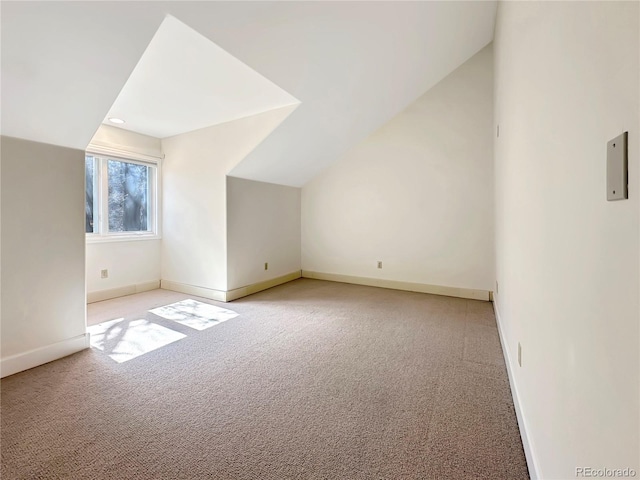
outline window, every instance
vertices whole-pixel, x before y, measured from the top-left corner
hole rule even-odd
[[[109,239],[152,236],[157,235],[157,204],[156,185],[158,174],[158,164],[128,159],[123,159],[87,154],[85,158],[85,176],[86,180],[85,203],[85,229],[89,239]]]

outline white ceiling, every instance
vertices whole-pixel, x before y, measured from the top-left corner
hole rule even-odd
[[[107,114],[167,13],[173,15],[303,103],[261,144],[230,173],[235,176],[296,186],[302,185],[383,124],[492,40],[496,6],[496,1],[444,2],[20,2],[2,2],[2,134],[83,149]]]
[[[299,103],[299,101],[197,32],[171,16],[167,16],[156,33],[107,114],[104,123],[111,125],[107,118],[116,117],[127,121],[118,127],[159,138],[164,138]]]

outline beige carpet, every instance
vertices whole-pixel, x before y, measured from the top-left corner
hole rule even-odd
[[[96,348],[1,380],[1,418],[2,479],[519,479],[528,476],[491,303],[303,279],[228,304],[196,299],[235,311],[240,315],[201,331],[151,314],[148,310],[192,297],[161,290],[90,305],[91,324],[124,316],[125,321],[142,319],[183,334],[179,340],[120,364]]]

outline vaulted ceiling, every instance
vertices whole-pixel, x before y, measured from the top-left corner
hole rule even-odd
[[[2,134],[36,141],[84,149],[118,97],[164,19],[170,14],[301,102],[297,109],[230,173],[244,178],[296,186],[302,185],[383,124],[492,40],[497,2],[185,2],[1,2],[2,32],[1,85],[2,101]]]
[[[126,119],[126,123],[118,126],[125,129],[158,138],[164,138],[239,119],[283,107],[298,105],[298,100],[222,49],[214,43],[172,16],[167,15],[110,109],[104,122],[110,125],[110,118]]]

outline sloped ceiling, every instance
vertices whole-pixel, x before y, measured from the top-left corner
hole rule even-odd
[[[302,102],[300,106],[263,142],[229,173],[235,176],[300,187],[356,143],[366,137],[492,40],[496,2],[54,2],[2,2],[2,134],[76,148],[84,148],[108,112],[165,16],[170,13]]]
[[[262,113],[271,110],[299,104],[298,100],[222,49],[208,39],[170,15],[164,20],[110,109],[104,122],[109,125],[109,118],[126,119],[126,123],[118,127],[158,138],[164,138]]]

